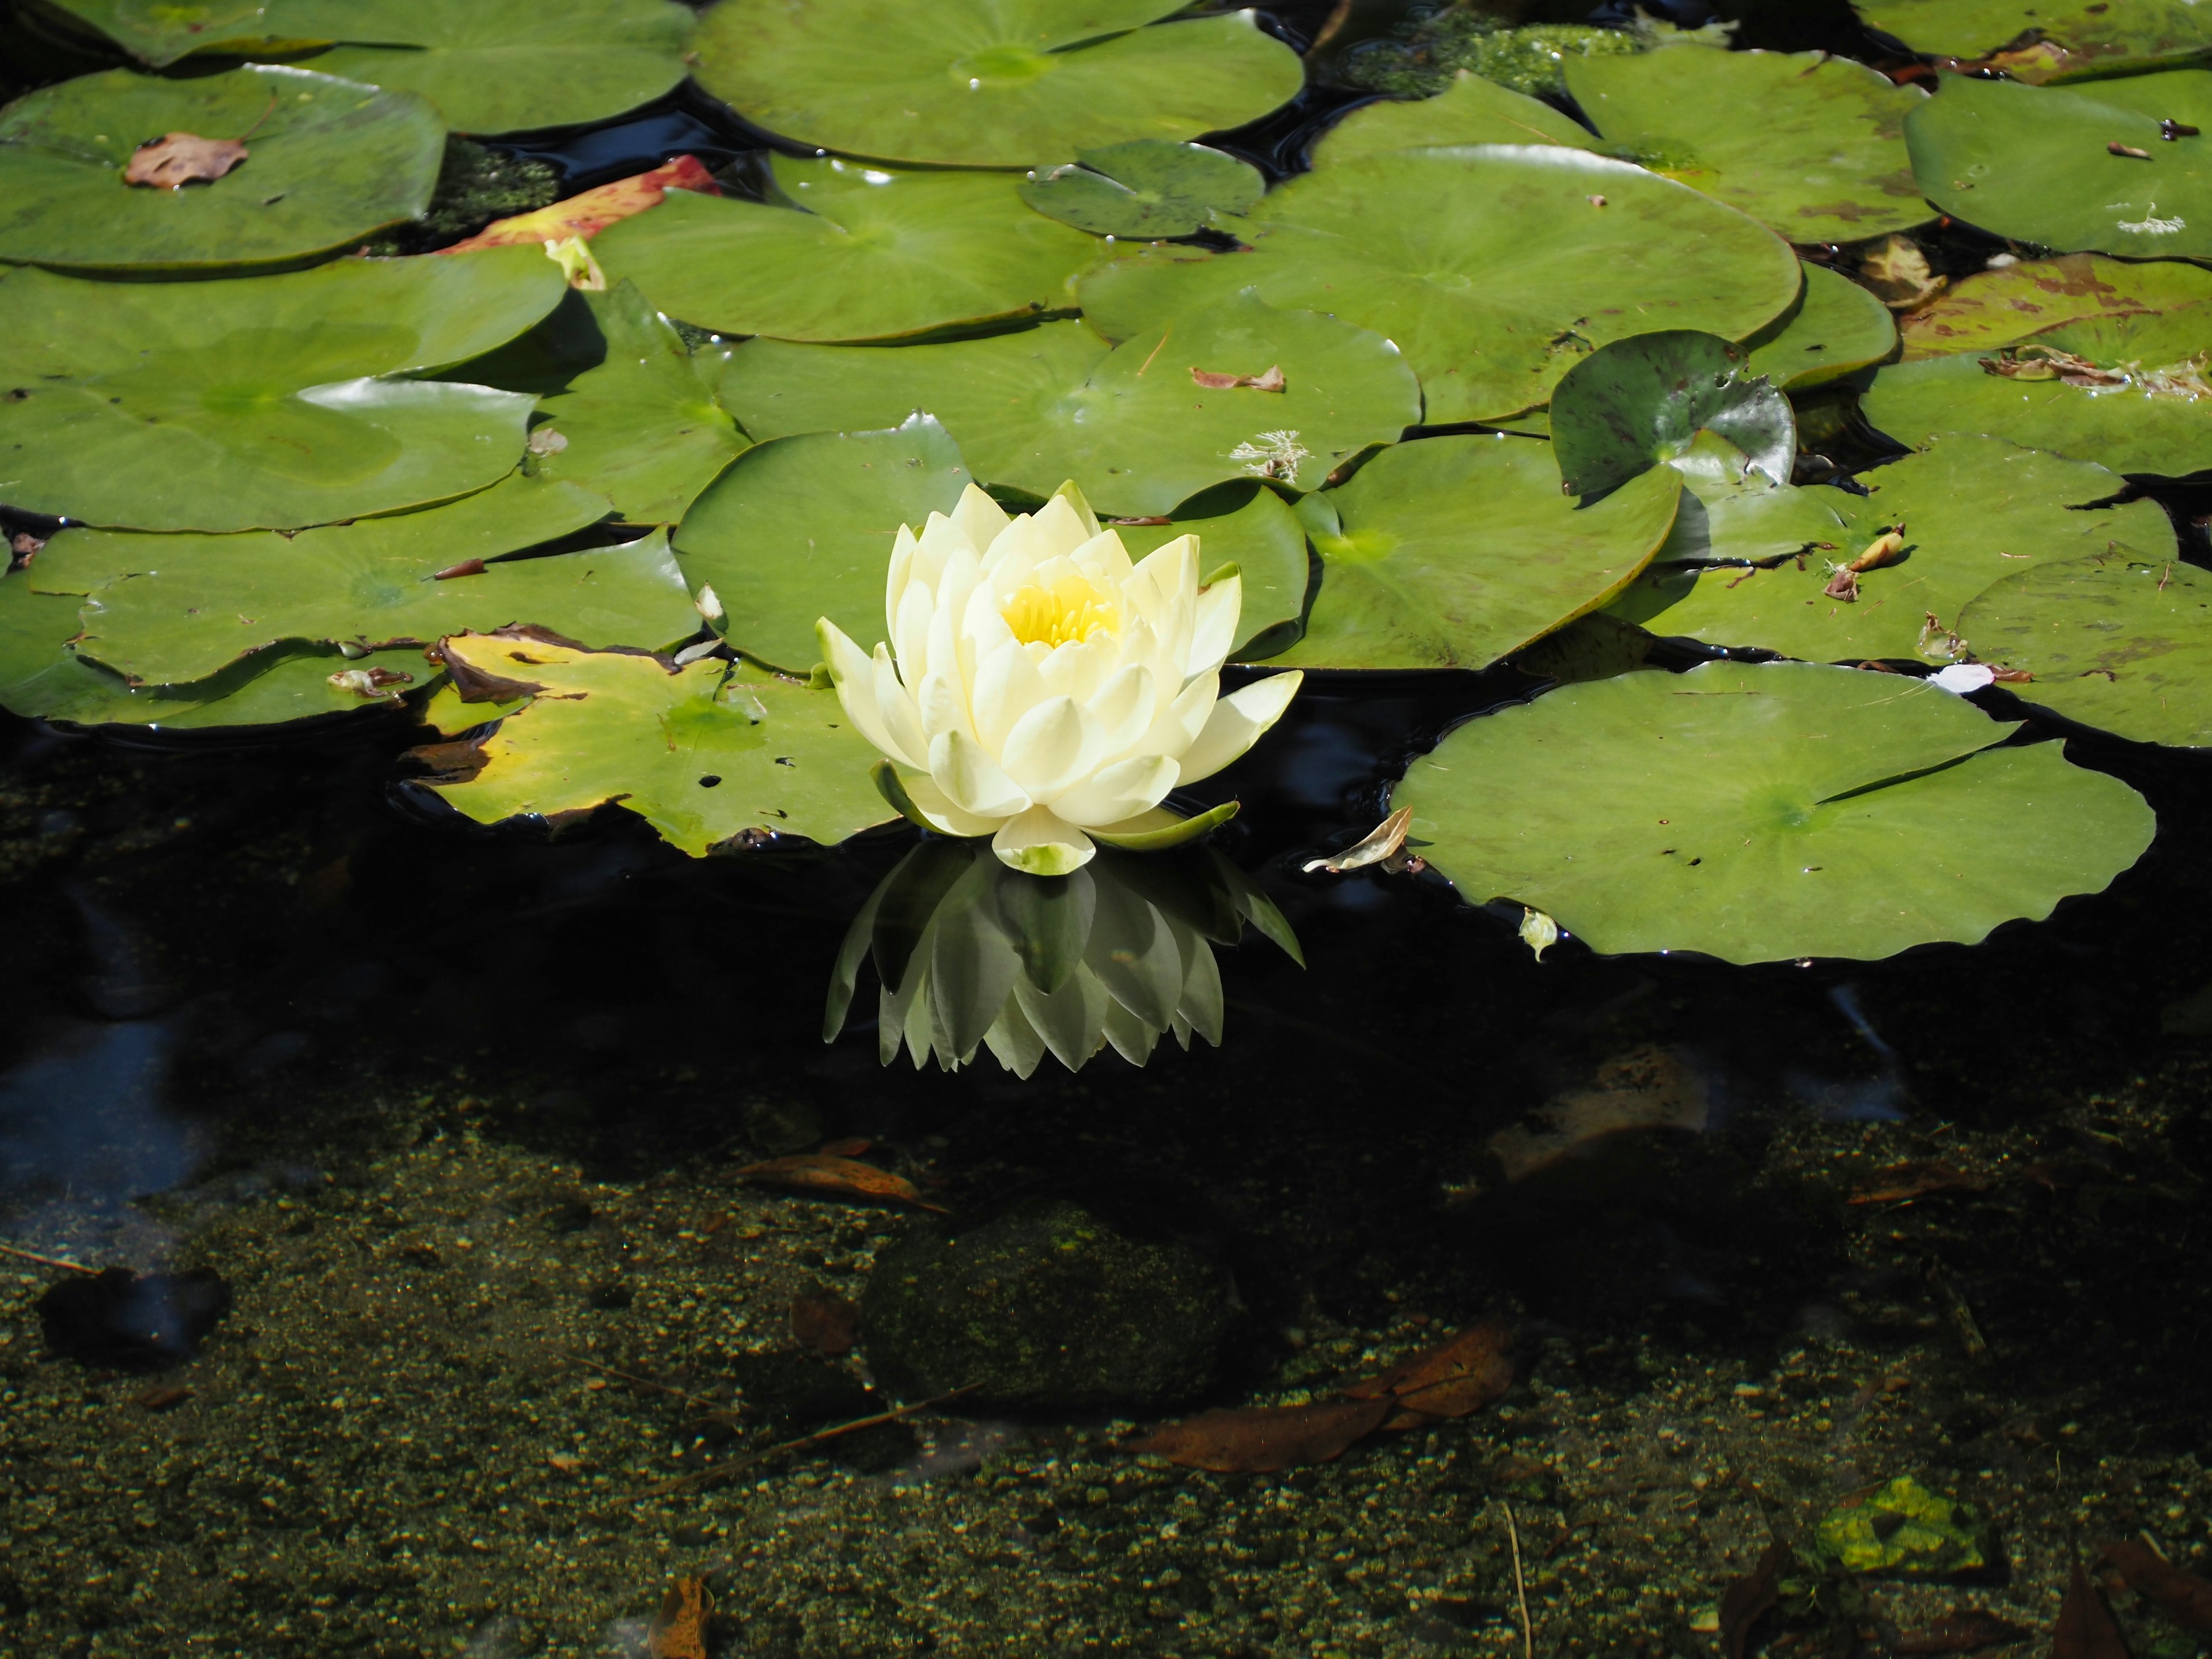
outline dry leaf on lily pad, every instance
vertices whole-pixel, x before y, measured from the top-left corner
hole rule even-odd
[[[128,185],[179,189],[189,182],[214,180],[222,178],[249,157],[248,148],[240,141],[210,139],[179,131],[139,146],[125,169],[124,181]]]
[[[1214,390],[1245,388],[1270,392],[1280,392],[1285,390],[1286,381],[1280,366],[1275,364],[1259,374],[1207,372],[1193,366],[1189,371],[1194,383],[1202,388]]]
[[[715,1602],[702,1577],[678,1577],[670,1583],[659,1610],[647,1632],[646,1647],[647,1659],[708,1659],[707,1631]]]
[[[1398,1407],[1395,1398],[1384,1398],[1279,1407],[1215,1410],[1162,1428],[1124,1444],[1127,1450],[1159,1455],[1177,1465],[1218,1473],[1266,1473],[1331,1461],[1383,1424]]]
[[[2212,1582],[2175,1566],[2143,1542],[2123,1540],[2101,1546],[2101,1558],[2119,1571],[2131,1590],[2156,1604],[2172,1621],[2195,1632],[2212,1631]]]
[[[703,163],[686,153],[648,171],[586,191],[535,211],[495,221],[473,236],[434,252],[451,255],[486,247],[515,245],[536,245],[577,237],[588,238],[613,223],[659,205],[668,190],[679,189],[714,197],[723,193]]]
[[[1514,1373],[1512,1331],[1500,1320],[1482,1321],[1438,1346],[1425,1349],[1375,1376],[1352,1385],[1344,1392],[1354,1400],[1387,1399],[1395,1407],[1424,1419],[1466,1417],[1501,1397],[1511,1385]]]
[[[781,1158],[745,1166],[736,1172],[738,1177],[791,1190],[825,1195],[872,1199],[902,1203],[940,1213],[947,1212],[944,1206],[927,1201],[909,1181],[874,1166],[849,1158],[817,1153]]]

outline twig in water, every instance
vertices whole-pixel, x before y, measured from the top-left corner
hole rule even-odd
[[[1508,1527],[1518,1609],[1522,1631],[1524,1659],[1533,1659],[1533,1629],[1525,1592],[1525,1583],[1516,1524],[1510,1503],[1500,1500]]]
[[[731,1477],[773,1457],[809,1449],[836,1438],[930,1410],[982,1387],[980,1381],[926,1401],[852,1421],[780,1443],[721,1466],[659,1483],[647,1491],[652,1496],[709,1485]]]
[[[576,1356],[577,1362],[589,1369],[631,1384],[667,1395],[690,1406],[708,1407],[711,1413],[720,1409],[714,1401],[653,1379],[629,1373]]]
[[[1150,353],[1137,373],[1137,377],[1141,378],[1149,368],[1162,349],[1171,330],[1164,331],[1161,339]]]
[[[98,1276],[100,1270],[71,1261],[38,1254],[13,1246],[0,1244],[0,1254],[47,1267],[64,1269],[91,1276]]]

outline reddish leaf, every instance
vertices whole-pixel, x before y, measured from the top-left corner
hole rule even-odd
[[[2144,1543],[2130,1540],[2106,1543],[2101,1548],[2102,1559],[2118,1570],[2133,1591],[2154,1602],[2175,1622],[2192,1631],[2212,1631],[2212,1582],[2173,1565]]]
[[[249,157],[247,147],[240,141],[209,139],[187,132],[171,132],[139,146],[126,166],[123,180],[129,185],[177,189],[190,182],[219,179]]]
[[[678,1577],[670,1583],[660,1607],[647,1632],[646,1650],[648,1659],[708,1659],[707,1629],[714,1602],[702,1577]]]
[[[1396,1409],[1394,1401],[1384,1399],[1282,1407],[1216,1410],[1164,1427],[1139,1439],[1125,1443],[1127,1450],[1160,1455],[1177,1465],[1221,1473],[1270,1473],[1290,1468],[1332,1461],[1382,1425]]]
[[[1366,1401],[1387,1396],[1398,1407],[1433,1418],[1455,1418],[1470,1414],[1502,1396],[1510,1387],[1514,1375],[1512,1332],[1501,1321],[1487,1319],[1440,1345],[1423,1351],[1374,1377],[1353,1384],[1344,1391],[1351,1398]]]
[[[1202,371],[1194,366],[1189,371],[1194,383],[1201,388],[1215,390],[1244,388],[1269,392],[1283,392],[1285,389],[1285,380],[1279,365],[1274,365],[1258,375]]]
[[[849,1137],[827,1142],[818,1149],[823,1153],[832,1156],[856,1158],[863,1157],[874,1144],[868,1139],[858,1137]]]
[[[2078,1560],[2074,1565],[2069,1587],[2060,1610],[2056,1625],[2051,1659],[2129,1659],[2127,1647],[2107,1607]]]
[[[1985,1191],[1992,1183],[1985,1177],[1969,1174],[1943,1164],[1930,1162],[1913,1162],[1895,1165],[1880,1171],[1854,1190],[1846,1200],[1852,1205],[1899,1202],[1939,1192],[1954,1190],[1974,1192]]]
[[[908,1204],[942,1213],[945,1207],[927,1202],[909,1181],[876,1167],[845,1158],[817,1153],[787,1157],[745,1166],[736,1172],[738,1177],[791,1190],[834,1196],[875,1199]]]
[[[793,1338],[802,1346],[830,1357],[849,1352],[858,1340],[860,1310],[853,1302],[834,1292],[825,1291],[803,1293],[793,1298],[789,1317]]]
[[[1956,1610],[1923,1626],[1901,1632],[1889,1645],[1893,1653],[1902,1655],[1934,1655],[1959,1653],[2027,1640],[2033,1633],[1983,1608],[1968,1608]]]
[[[1780,1576],[1792,1562],[1791,1551],[1778,1540],[1768,1545],[1749,1573],[1732,1583],[1721,1596],[1718,1607],[1721,1644],[1725,1659],[1743,1659],[1753,1631],[1759,1620],[1778,1601]]]
[[[493,222],[477,234],[436,252],[448,254],[493,246],[539,244],[592,235],[607,226],[658,205],[668,189],[684,189],[718,197],[721,192],[704,165],[690,155],[682,155],[650,171],[598,187],[535,211]]]

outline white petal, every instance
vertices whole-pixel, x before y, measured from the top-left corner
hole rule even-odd
[[[1094,585],[1117,592],[1133,572],[1133,565],[1117,532],[1109,528],[1093,536],[1071,556],[1072,561]]]
[[[896,532],[887,577],[885,599],[885,612],[888,635],[896,639],[902,596],[910,580],[917,540],[911,528],[902,524]]]
[[[930,585],[918,579],[910,580],[901,594],[898,614],[891,618],[890,642],[907,684],[916,685],[929,672],[929,631],[933,611],[933,592]]]
[[[957,732],[972,740],[975,736],[964,685],[955,676],[935,672],[925,678],[915,694],[924,731],[933,744],[943,733]]]
[[[915,810],[944,834],[969,838],[992,835],[998,826],[1000,820],[982,817],[965,811],[947,798],[927,772],[901,770],[899,776]]]
[[[942,731],[932,739],[929,775],[953,805],[975,817],[994,820],[1006,819],[1030,808],[1030,799],[982,749],[962,731]]]
[[[1001,861],[1013,868],[1042,876],[1066,875],[1089,862],[1095,854],[1095,845],[1080,829],[1065,822],[1047,808],[1035,807],[1008,820],[994,836],[993,849]]]
[[[1241,576],[1233,574],[1216,581],[1196,599],[1193,633],[1184,668],[1186,673],[1195,674],[1220,667],[1233,644],[1241,614]]]
[[[1037,666],[1047,695],[1065,696],[1084,703],[1090,703],[1109,674],[1119,666],[1122,657],[1119,641],[1102,633],[1089,640],[1070,641],[1049,649]]]
[[[1089,520],[1087,508],[1080,514],[1065,496],[1056,495],[1034,515],[1042,558],[1065,557],[1099,532],[1095,520]]]
[[[1066,821],[1085,828],[1107,829],[1156,806],[1176,784],[1180,772],[1176,762],[1160,756],[1137,757],[1105,768],[1060,794],[1052,805],[1053,811]]]
[[[1102,764],[1121,757],[1152,725],[1158,704],[1157,681],[1149,668],[1140,663],[1122,667],[1086,704],[1099,726]]]
[[[1192,678],[1156,715],[1152,726],[1136,746],[1136,752],[1164,754],[1181,760],[1205,727],[1212,714],[1219,689],[1218,672],[1211,672]]]
[[[1046,801],[1079,780],[1096,765],[1098,746],[1097,726],[1079,704],[1066,697],[1053,697],[1025,711],[1011,729],[999,754],[1006,774],[1033,800]]]
[[[880,752],[896,756],[898,751],[876,698],[874,663],[854,642],[826,617],[817,623],[817,637],[842,706],[859,732]]]
[[[926,764],[929,744],[913,698],[900,680],[888,646],[878,643],[872,661],[872,685],[882,722],[891,742],[884,746],[884,752],[909,768],[920,769]]]
[[[1097,537],[1100,532],[1101,527],[1095,514],[1084,493],[1073,479],[1066,480],[1054,493],[1054,499],[1062,501],[1073,508],[1084,526],[1086,538]]]
[[[1939,671],[1931,677],[1933,683],[1945,690],[1961,695],[1983,689],[1995,682],[1995,673],[1989,666],[1978,664],[1954,664]]]
[[[1023,714],[1051,696],[1026,649],[1010,636],[981,658],[969,698],[979,743],[991,754],[1003,754],[1007,734]]]
[[[1182,782],[1194,782],[1212,775],[1243,755],[1284,713],[1303,681],[1303,672],[1294,671],[1260,680],[1216,702],[1201,731],[1182,757]]]
[[[972,483],[964,490],[951,515],[951,521],[965,533],[973,547],[979,551],[988,548],[1010,521],[1009,516],[988,494]]]

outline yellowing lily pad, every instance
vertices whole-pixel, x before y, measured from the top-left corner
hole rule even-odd
[[[1375,669],[1483,668],[1609,599],[1636,576],[1668,536],[1681,482],[1671,467],[1653,467],[1586,507],[1563,495],[1549,445],[1523,436],[1480,434],[1429,438],[1386,449],[1342,485],[1301,502],[1299,510],[1323,564],[1303,639],[1272,662],[1301,667]]]
[[[1568,88],[1603,139],[1669,176],[1740,209],[1795,243],[1855,241],[1909,228],[1933,216],[1913,176],[1903,136],[1906,115],[1925,96],[1856,63],[1823,52],[1727,52],[1683,46],[1628,55],[1569,58],[1565,66]]]
[[[2155,829],[2149,806],[2119,781],[2069,764],[2057,744],[1996,748],[2011,731],[1929,681],[1814,665],[1710,663],[1680,675],[1642,672],[1561,689],[1464,723],[1408,770],[1389,804],[1413,811],[1409,837],[1470,903],[1504,900],[1546,914],[1600,953],[1696,951],[1737,963],[1818,957],[1875,958],[1937,939],[1973,944],[2008,920],[2045,917],[2063,896],[2100,890],[2142,854]]]
[[[444,125],[421,99],[295,68],[254,64],[217,75],[176,81],[121,70],[82,77],[31,94],[0,112],[0,259],[86,269],[153,268],[193,271],[301,258],[357,243],[380,228],[417,216],[428,204],[444,153]],[[127,185],[124,173],[141,141],[178,131],[246,141],[246,159],[219,178],[173,189]]]
[[[663,313],[726,332],[814,341],[873,340],[1073,306],[1073,279],[1097,256],[1095,238],[1035,212],[1022,200],[1015,178],[988,173],[888,171],[833,159],[800,161],[777,155],[773,170],[788,207],[672,191],[656,209],[610,227],[592,245],[611,279],[629,276]]]
[[[1297,95],[1303,70],[1291,49],[1261,31],[1250,11],[1155,24],[1180,9],[1170,0],[953,0],[922,8],[902,0],[817,0],[801,7],[780,0],[723,0],[702,18],[692,43],[699,82],[754,124],[799,142],[852,155],[953,166],[1036,167],[1074,160],[1080,151],[1139,137],[1181,141],[1251,122]]]
[[[1904,42],[1914,52],[1966,59],[1987,58],[2017,80],[2033,83],[2133,72],[2158,65],[2188,62],[2212,52],[2212,22],[2191,0],[1858,0],[1855,9],[1868,24]]]
[[[1330,165],[1274,189],[1236,230],[1251,251],[1210,255],[1189,247],[1159,247],[1103,264],[1079,284],[1085,319],[1110,338],[1128,339],[1226,294],[1249,287],[1270,305],[1327,312],[1395,341],[1420,378],[1429,424],[1484,421],[1542,404],[1557,380],[1583,356],[1612,340],[1661,329],[1694,330],[1741,340],[1787,311],[1802,290],[1796,259],[1787,245],[1742,214],[1632,165],[1554,146],[1481,146],[1386,152]]]
[[[2026,260],[1965,276],[1929,303],[1898,319],[1904,362],[2002,347],[2053,326],[2099,316],[2165,311],[2212,300],[2212,270],[2178,261],[2130,262],[2079,252],[2050,259]]]
[[[535,688],[539,694],[479,742],[483,765],[468,780],[439,785],[447,800],[477,822],[581,811],[617,801],[645,818],[665,840],[695,857],[754,830],[797,836],[830,845],[893,816],[871,780],[876,752],[848,724],[836,694],[764,675],[732,673],[728,664],[709,657],[680,668],[652,654],[584,652],[532,637],[455,636],[441,647],[450,665],[496,686]]]
[[[523,331],[552,308],[566,292],[557,268],[536,248],[504,248],[444,258],[342,261],[295,274],[188,283],[96,283],[29,268],[0,271],[0,498],[19,507],[107,526],[167,531],[297,527],[404,508],[469,494],[497,481],[520,460],[533,398],[481,386],[404,378],[477,356]]]

